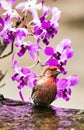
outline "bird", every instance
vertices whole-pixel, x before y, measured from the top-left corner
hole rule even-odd
[[[43,74],[40,78],[40,80],[39,78],[36,84],[33,88],[31,96],[32,100],[33,100],[34,106],[42,107],[46,107],[50,106],[50,105],[54,100],[57,93],[56,76],[57,77],[60,72],[58,68],[59,67],[54,66],[50,66],[48,67],[44,70]]]

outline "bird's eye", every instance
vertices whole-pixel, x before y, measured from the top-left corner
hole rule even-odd
[[[51,72],[54,72],[54,70],[51,70]]]

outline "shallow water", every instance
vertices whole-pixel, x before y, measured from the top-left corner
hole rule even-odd
[[[16,101],[7,99],[0,101],[0,130],[4,129],[5,130],[16,130],[14,129],[21,130],[73,130],[83,130],[84,128],[84,111],[76,109],[68,109],[53,107],[53,106],[46,108],[40,108],[33,106],[29,103]]]
[[[52,40],[50,41],[53,43],[54,47],[64,38],[69,36],[72,41],[72,45],[74,49],[75,53],[73,58],[70,60],[69,61],[67,67],[68,73],[67,75],[77,74],[79,77],[79,85],[76,87],[72,88],[72,95],[70,101],[68,102],[65,101],[60,99],[54,102],[53,101],[53,105],[60,107],[77,108],[79,108],[84,109],[84,72],[84,35],[84,1],[82,0],[58,0],[55,2],[51,0],[46,0],[46,3],[51,5],[52,6],[57,6],[62,12],[61,16],[60,25],[59,31],[57,36]],[[0,88],[0,93],[4,94],[4,96],[9,98],[16,99],[20,99],[19,97],[17,87],[16,89],[17,83],[13,82],[10,77],[13,75],[13,70],[11,66],[12,66],[11,60],[11,56],[10,56],[6,58],[1,60],[0,63],[0,69],[2,69],[4,73],[6,70],[8,71],[7,74],[3,80],[1,84],[6,83],[6,85],[2,88]],[[28,59],[27,55],[24,56],[26,57],[21,60],[19,60],[20,64],[25,66],[27,65],[31,65],[31,61],[32,60]],[[30,91],[27,87],[23,90],[23,94],[25,95],[25,99],[27,100],[27,95],[31,93],[31,89]],[[36,72],[40,71],[40,68],[36,68]],[[7,51],[7,53],[10,49],[10,46]],[[46,58],[42,56],[43,60]]]

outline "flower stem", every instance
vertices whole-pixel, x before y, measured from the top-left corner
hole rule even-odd
[[[39,52],[37,52],[38,63],[39,63],[41,70],[41,75],[43,72],[43,65],[42,65],[40,57]]]
[[[28,67],[29,69],[34,67],[40,62],[37,61],[36,63]]]
[[[1,57],[0,58],[1,59],[2,59],[12,54],[12,53],[14,49],[14,45],[13,47],[14,39],[11,44],[11,51],[10,52],[6,54]]]

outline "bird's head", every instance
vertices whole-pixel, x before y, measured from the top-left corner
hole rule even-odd
[[[59,69],[57,68],[59,67],[54,66],[50,66],[46,68],[43,74],[43,76],[51,77],[55,77],[56,78],[59,73],[61,73]]]

